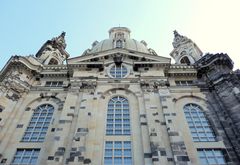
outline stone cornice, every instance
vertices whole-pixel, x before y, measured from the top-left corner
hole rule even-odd
[[[26,57],[18,56],[12,56],[4,67],[1,71],[0,76],[0,80],[1,82],[4,78],[7,72],[11,70],[12,68],[17,67],[23,68],[32,72],[36,72],[37,73],[41,72],[42,68],[43,69],[42,65],[35,65],[29,61]]]
[[[173,64],[172,64],[168,70],[167,69],[165,73],[167,77],[168,76],[171,76],[169,77],[174,76],[196,76],[197,74],[197,70],[193,67],[195,66],[189,65]]]
[[[229,56],[226,54],[222,53],[218,53],[216,54],[207,54],[205,55],[199,60],[195,63],[195,66],[197,70],[201,70],[217,63],[224,65],[227,65],[231,70],[233,67],[233,63]]]

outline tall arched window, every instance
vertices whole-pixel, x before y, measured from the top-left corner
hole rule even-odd
[[[191,103],[184,106],[184,113],[190,129],[193,140],[193,141],[197,142],[206,141],[216,141],[215,136],[210,124],[205,115],[203,111],[199,105]]]
[[[54,109],[54,108],[52,105],[48,104],[45,104],[38,106],[34,112],[27,128],[22,139],[23,142],[43,142],[45,138],[47,131],[53,115]]]
[[[108,104],[107,116],[106,135],[130,135],[130,117],[129,108],[129,104],[127,99],[120,96],[116,96],[111,99]]]
[[[104,158],[104,165],[132,165],[132,150],[131,141],[129,141],[129,137],[131,136],[130,125],[130,119],[129,104],[127,99],[123,97],[119,96],[118,96],[111,98],[108,104],[107,115],[106,134],[107,138],[106,136],[107,141],[105,141]],[[109,137],[110,136],[121,136],[122,141],[119,141],[119,138]]]

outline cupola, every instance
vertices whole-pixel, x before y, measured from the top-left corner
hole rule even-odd
[[[175,29],[174,34],[174,40],[172,44],[174,48],[170,54],[171,57],[175,60],[176,64],[184,64],[191,65],[195,63],[195,62],[201,58],[202,54],[202,52],[198,47],[192,40],[187,38],[187,37],[180,35]]]
[[[66,46],[65,39],[65,32],[62,32],[58,37],[54,37],[53,39],[47,41],[41,48],[38,52],[37,51],[36,57],[42,64],[47,65],[58,65],[63,64],[63,63],[69,56],[69,55],[65,50]]]

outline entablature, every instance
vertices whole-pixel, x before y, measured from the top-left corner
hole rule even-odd
[[[173,77],[189,76],[193,76],[193,77],[197,76],[197,70],[193,67],[195,66],[183,65],[171,65],[169,69],[168,71],[167,69],[166,76]]]

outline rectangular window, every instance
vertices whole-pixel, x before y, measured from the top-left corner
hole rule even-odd
[[[218,149],[199,149],[198,152],[198,156],[202,165],[225,165],[227,164],[224,157],[222,150]]]
[[[193,85],[193,81],[175,81],[177,87],[178,86],[189,86]]]
[[[17,149],[17,150],[14,157],[12,162],[11,165],[33,165],[37,164],[38,154],[39,156],[40,149]]]
[[[63,85],[63,81],[47,81],[45,85],[47,87],[62,87]]]
[[[131,145],[131,141],[106,141],[105,144],[104,165],[119,165],[117,164],[126,165],[131,165],[132,163],[132,158]]]

